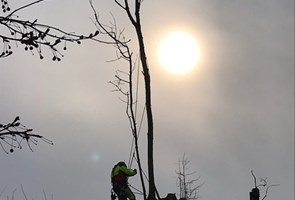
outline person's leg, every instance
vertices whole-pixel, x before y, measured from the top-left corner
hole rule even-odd
[[[136,200],[135,197],[135,196],[129,187],[127,186],[125,190],[125,192],[129,200]]]
[[[127,200],[127,197],[123,196],[118,196],[118,200]]]
[[[127,185],[122,183],[120,184],[113,184],[113,190],[117,196],[118,198],[118,200],[127,200],[127,196],[125,190]]]

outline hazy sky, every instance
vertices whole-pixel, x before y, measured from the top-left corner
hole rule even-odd
[[[270,189],[268,200],[294,200],[294,1],[288,0],[145,0],[142,5],[142,25],[152,80],[152,103],[154,115],[155,141],[154,140],[156,185],[161,195],[165,197],[168,192],[177,193],[176,178],[177,161],[185,152],[190,161],[190,169],[196,173],[204,184],[200,191],[201,200],[249,200],[249,192],[254,185],[251,169],[259,177],[268,177],[268,183],[281,185]],[[41,142],[32,152],[26,147],[8,155],[0,150],[0,192],[4,189],[3,199],[11,195],[13,190],[17,188],[16,199],[21,199],[21,183],[30,199],[43,199],[43,188],[49,197],[53,194],[53,200],[87,200],[110,199],[110,171],[113,165],[120,160],[128,161],[131,142],[131,134],[128,120],[125,115],[125,104],[119,100],[120,94],[112,91],[113,87],[106,82],[114,79],[115,70],[127,68],[123,63],[110,63],[105,61],[115,59],[116,53],[112,47],[88,41],[81,45],[69,44],[62,62],[53,62],[48,51],[43,60],[24,51],[22,46],[17,47],[13,55],[0,61],[0,123],[7,123],[19,115],[23,124],[34,129],[35,133],[41,134],[54,141],[54,147]],[[93,14],[88,1],[75,0],[51,1],[41,3],[19,13],[20,18],[35,19],[77,33],[90,33],[96,30],[91,20]],[[199,42],[202,54],[200,63],[191,73],[181,76],[172,75],[161,67],[157,59],[157,48],[164,35],[179,30],[186,31],[193,35]],[[117,19],[117,23],[120,28],[126,28],[125,36],[134,40],[133,47],[135,43],[134,32],[124,13],[110,0],[94,0],[93,2],[102,20],[107,23],[112,19],[111,12]],[[144,122],[140,137],[142,159],[146,171],[146,122]],[[11,1],[11,7],[16,8],[29,1]],[[133,185],[140,189],[139,176],[129,180]],[[140,111],[144,100],[142,94],[139,98]]]

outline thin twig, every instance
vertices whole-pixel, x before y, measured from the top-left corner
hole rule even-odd
[[[23,194],[25,198],[25,200],[29,200],[28,199],[26,195],[24,190],[23,185],[21,185],[21,189]]]
[[[37,0],[37,1],[30,3],[21,7],[17,9],[16,9],[8,15],[5,17],[8,18],[18,11],[33,5],[41,2],[45,0]]]

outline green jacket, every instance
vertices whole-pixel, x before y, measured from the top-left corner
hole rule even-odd
[[[132,176],[136,175],[137,171],[135,170],[130,169],[128,168],[124,165],[120,166],[121,165],[117,165],[112,169],[111,176],[112,178],[117,175],[121,172],[122,172],[127,176]]]

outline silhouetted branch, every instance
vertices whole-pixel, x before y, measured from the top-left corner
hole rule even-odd
[[[43,136],[36,134],[32,133],[33,129],[29,129],[20,123],[20,118],[17,116],[12,122],[4,125],[0,123],[0,145],[4,151],[4,152],[8,153],[8,152],[5,147],[5,146],[9,146],[10,150],[8,150],[12,153],[13,153],[15,148],[17,148],[21,149],[22,147],[22,142],[25,141],[32,152],[33,150],[31,146],[32,144],[37,146],[38,140],[41,140],[48,144],[53,145],[53,141],[49,140]]]
[[[94,14],[94,18],[93,22],[95,25],[102,38],[101,40],[95,40],[104,44],[109,44],[113,45],[116,49],[116,57],[113,61],[124,60],[128,65],[127,72],[119,70],[116,73],[115,77],[115,81],[109,81],[115,87],[115,91],[118,91],[127,99],[122,101],[126,103],[126,114],[128,118],[135,145],[135,150],[143,192],[143,198],[146,200],[146,191],[144,183],[143,174],[139,153],[138,142],[138,132],[136,120],[136,113],[135,109],[137,101],[134,97],[136,96],[133,91],[133,74],[135,67],[135,63],[137,63],[133,61],[133,53],[130,49],[128,45],[130,41],[125,38],[124,34],[124,30],[119,30],[117,26],[116,21],[112,14],[112,21],[110,25],[106,25],[101,22],[97,13],[91,0],[89,2]],[[117,1],[114,2],[126,11],[128,8]],[[127,0],[124,4],[126,5]],[[133,145],[132,150],[133,152]]]
[[[259,187],[261,188],[265,188],[265,192],[261,200],[265,200],[266,199],[270,188],[274,186],[279,186],[279,184],[276,184],[268,185],[267,180],[267,178],[259,178],[260,182],[261,183],[257,185],[256,177],[253,172],[253,170],[251,170],[251,173],[254,179],[254,182],[255,186],[252,190],[252,192],[250,192],[250,200],[255,199],[253,200],[258,199],[259,199],[260,193]]]
[[[262,199],[263,200],[267,197],[269,189],[271,188],[269,187],[278,186],[280,185],[278,184],[272,184],[274,185],[269,185],[266,189],[265,194]]]
[[[11,42],[15,42],[16,46],[20,45],[24,46],[24,51],[30,51],[34,56],[34,52],[38,52],[40,59],[44,59],[42,47],[47,47],[51,51],[53,56],[52,59],[54,61],[60,61],[63,56],[61,52],[58,48],[62,42],[63,44],[63,50],[67,50],[66,43],[69,42],[75,42],[80,44],[82,40],[88,39],[92,39],[100,33],[97,31],[86,36],[82,35],[78,35],[70,32],[65,31],[56,27],[44,24],[37,23],[38,20],[36,19],[32,21],[20,19],[16,14],[19,11],[41,2],[45,0],[38,0],[18,8],[14,10],[6,16],[0,16],[0,28],[4,28],[3,29],[0,34],[0,39],[2,39],[3,49],[2,53],[0,54],[0,58],[3,58],[9,56],[13,53]],[[12,11],[9,6],[7,0],[2,0],[2,10],[4,13]]]
[[[26,195],[24,190],[23,185],[21,185],[21,189],[24,197],[25,197],[25,200],[29,200],[28,199]]]
[[[8,5],[8,0],[1,0],[1,4],[3,4],[1,6],[2,10],[4,13],[8,11],[9,13],[10,9],[9,4]]]
[[[197,173],[195,172],[189,172],[188,173],[190,160],[188,160],[184,154],[181,160],[179,158],[178,163],[178,171],[176,171],[177,176],[177,187],[179,187],[179,193],[180,199],[193,200],[199,199],[199,191],[201,187],[204,184],[197,184],[196,186],[196,182],[200,180],[200,176],[196,178],[192,179],[189,177]]]
[[[36,1],[23,6],[16,9],[12,12],[5,18],[7,18],[11,16],[18,11],[19,11],[27,7],[31,6],[40,2],[45,1],[43,0],[38,0]],[[6,10],[6,9],[3,9],[4,14],[6,11]],[[5,4],[5,1],[3,1],[3,4]],[[9,10],[7,10],[8,11],[10,11],[10,8],[8,7]]]
[[[17,189],[14,189],[12,192],[11,197],[10,199],[10,195],[9,197],[8,195],[6,199],[8,200],[12,199],[10,200],[15,200],[15,195],[17,191]],[[23,185],[21,185],[21,191],[23,196],[22,200],[24,198],[25,200],[29,200],[27,196],[23,187]],[[5,189],[2,189],[1,193],[0,194],[0,199],[2,200],[2,199],[2,198],[1,198],[5,191]],[[44,200],[47,200],[47,196],[44,190],[43,189]],[[51,200],[53,200],[53,194],[51,197]],[[4,200],[4,199],[3,197],[3,200]]]
[[[99,32],[101,36],[106,36],[107,40],[102,40],[99,42],[106,44],[110,44],[114,45],[117,49],[117,60],[122,59],[128,62],[129,66],[129,89],[127,95],[127,106],[129,110],[128,114],[127,114],[130,121],[133,137],[134,135],[135,146],[140,174],[142,186],[143,187],[144,199],[155,200],[157,194],[157,198],[160,199],[159,193],[157,191],[155,184],[154,176],[153,153],[153,120],[151,104],[151,89],[149,68],[147,62],[147,58],[144,45],[143,36],[141,28],[140,11],[142,0],[136,0],[132,3],[129,4],[129,0],[114,0],[115,3],[125,12],[135,31],[138,44],[140,65],[143,74],[145,93],[145,107],[147,122],[147,143],[148,149],[147,153],[148,163],[148,174],[149,192],[146,198],[146,196],[140,161],[138,150],[137,141],[137,131],[135,115],[133,111],[133,105],[137,100],[133,100],[132,89],[133,86],[132,81],[132,73],[134,68],[134,64],[132,60],[132,54],[127,43],[131,40],[126,40],[123,34],[123,30],[118,30],[117,28],[116,21],[113,16],[113,22],[110,26],[103,24],[100,20],[91,0],[89,0],[90,4],[94,13],[95,18],[93,21]],[[132,6],[133,8],[129,7]]]
[[[259,187],[266,187],[267,185],[267,180],[266,182],[267,178],[259,178],[260,182],[261,183],[257,185],[257,189]]]
[[[251,173],[254,179],[254,184],[256,189],[257,187],[257,182],[256,177],[253,172],[253,170],[251,170]]]

